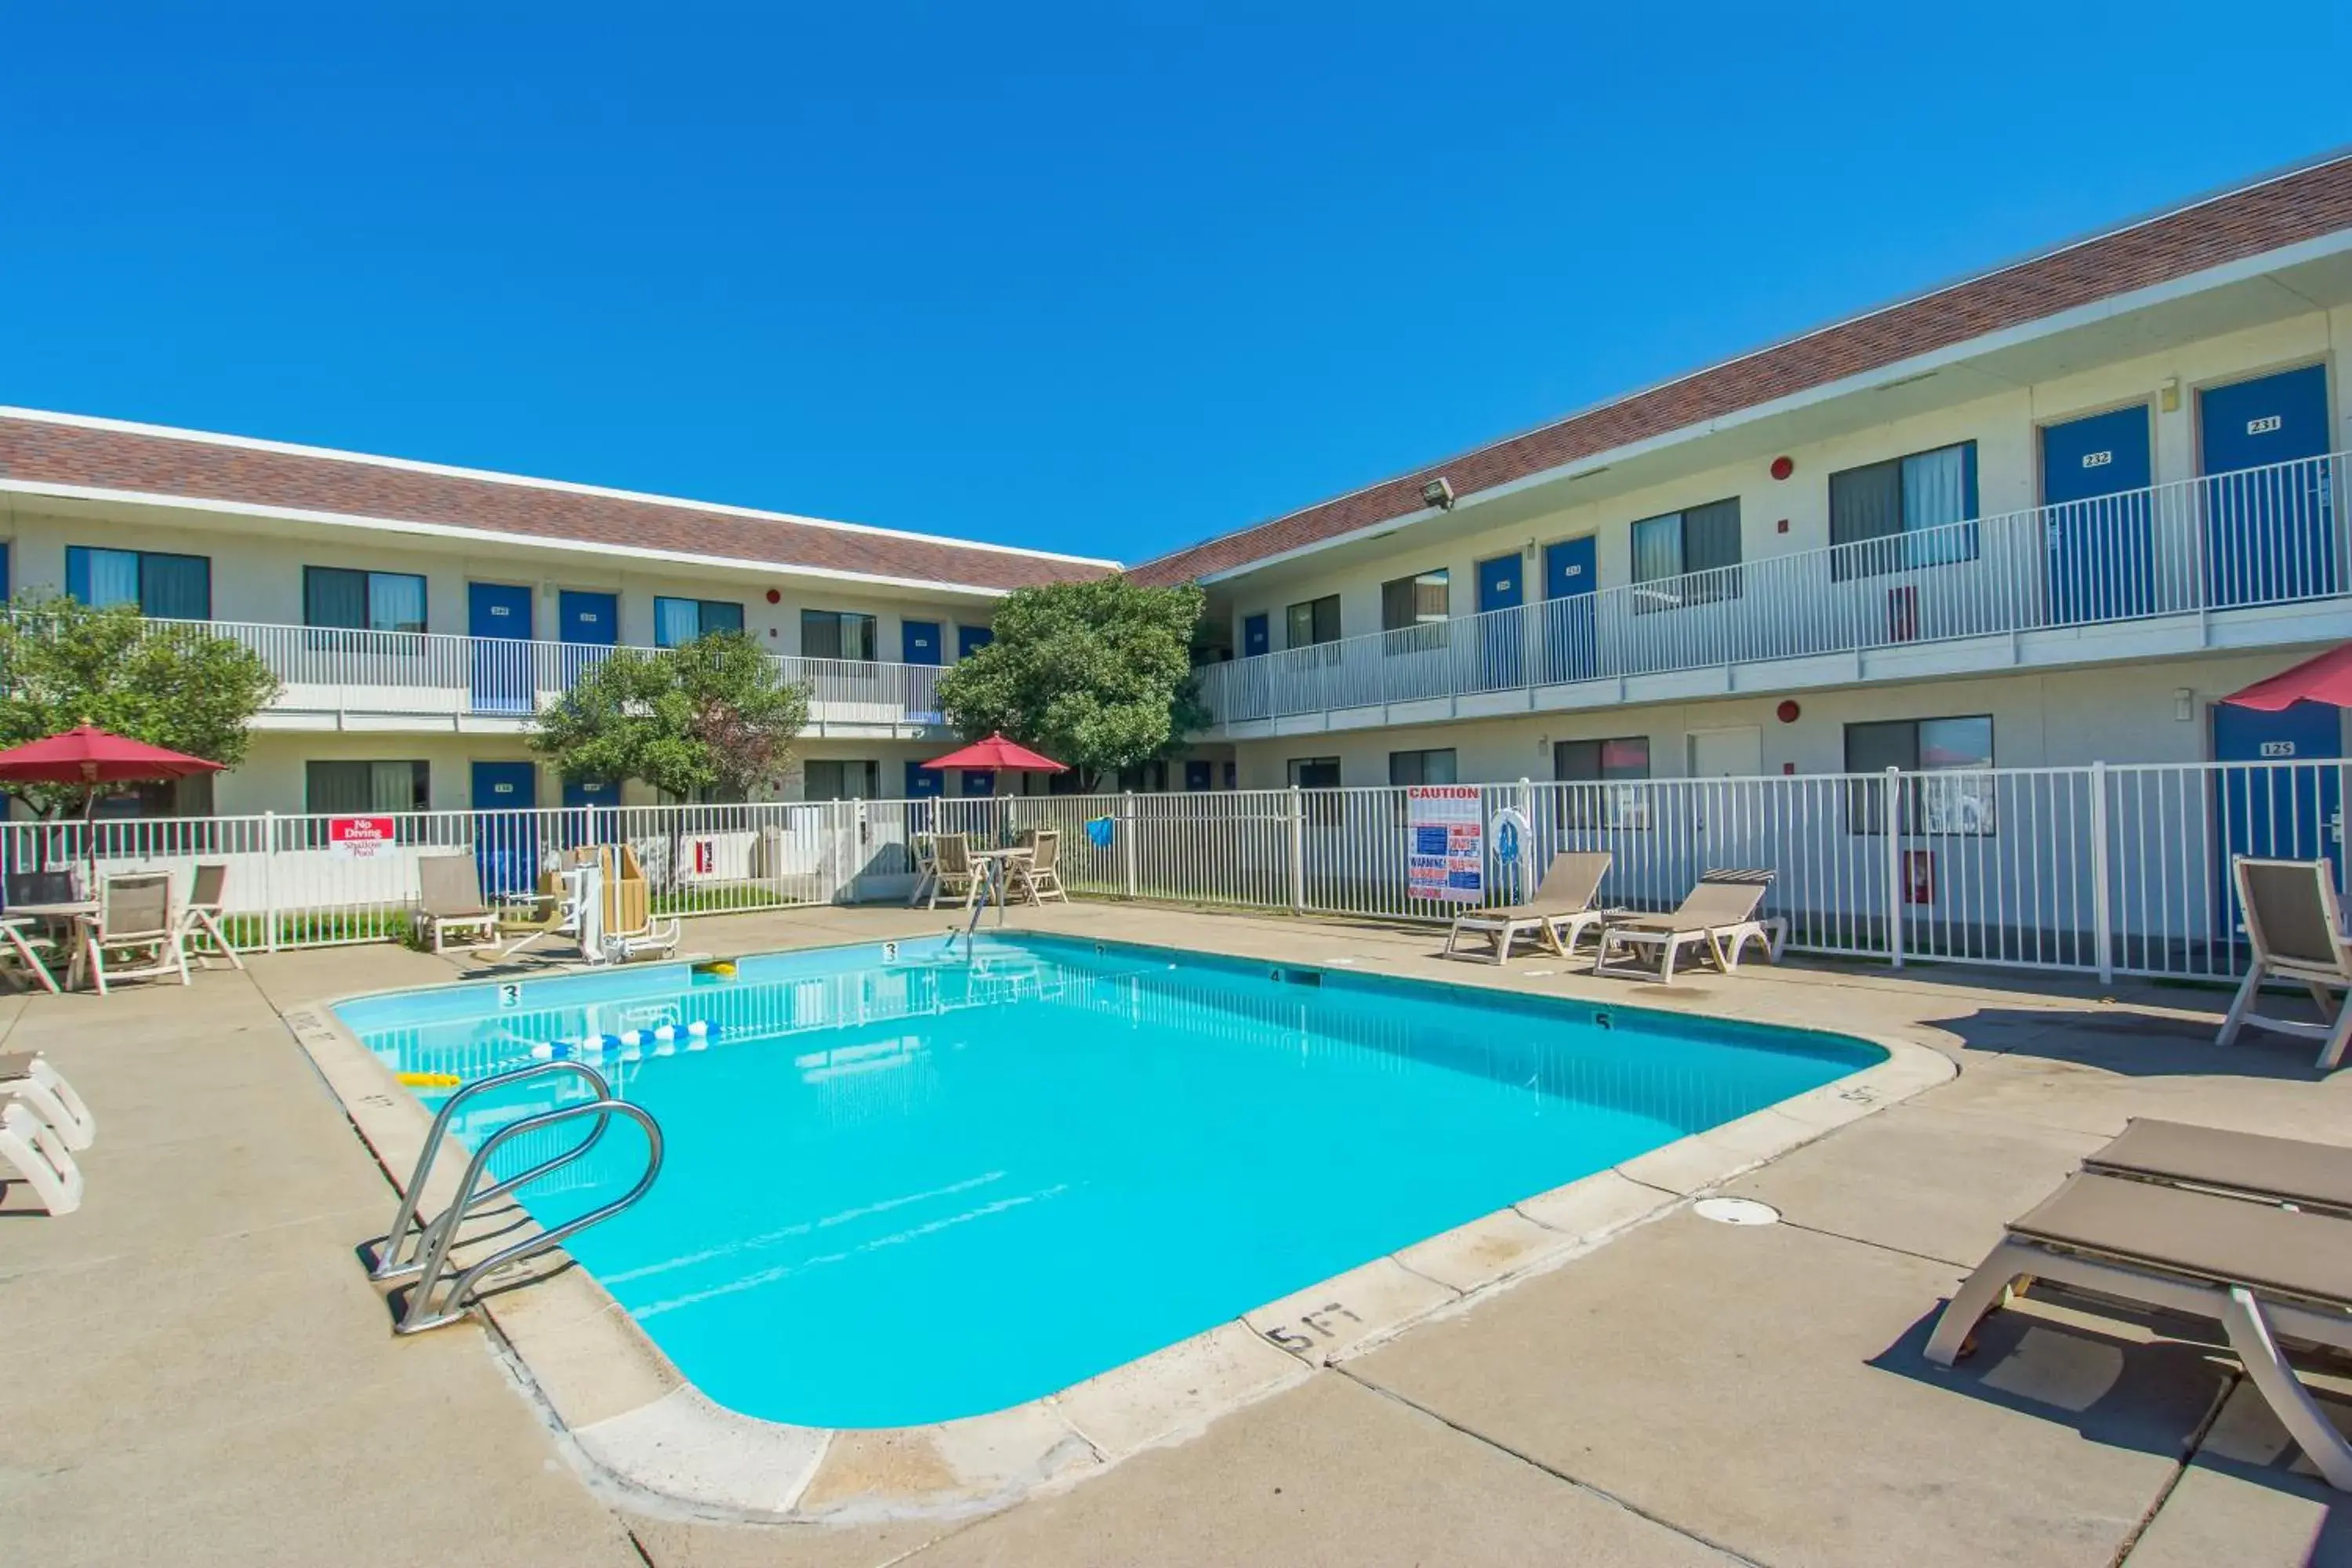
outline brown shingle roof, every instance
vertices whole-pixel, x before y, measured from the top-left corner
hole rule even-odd
[[[1636,441],[1654,438],[1765,403],[2107,298],[2352,226],[2352,153],[2179,209],[1816,331],[1359,490],[1169,554],[1135,568],[1132,575],[1147,584],[1180,582],[1233,569],[1420,511],[1422,486],[1442,473],[1465,497]]]
[[[694,504],[400,466],[329,453],[252,446],[187,434],[0,415],[0,479],[453,526],[565,542],[612,544],[761,563],[1002,589],[1101,576],[1108,565],[702,507]]]

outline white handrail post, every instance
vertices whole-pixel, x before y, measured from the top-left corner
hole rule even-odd
[[[1882,822],[1885,849],[1885,893],[1887,903],[1887,938],[1890,963],[1895,970],[1905,967],[1903,913],[1905,892],[1902,860],[1901,803],[1901,770],[1891,766],[1885,772]]]
[[[275,954],[278,950],[278,923],[274,873],[278,855],[277,816],[274,811],[265,811],[263,817],[264,852],[262,858],[262,876],[266,951]]]
[[[2090,767],[2090,827],[2092,903],[2095,960],[2100,981],[2105,985],[2114,979],[2109,881],[2110,857],[2106,763],[2095,760]]]
[[[1121,847],[1122,872],[1125,897],[1132,900],[1137,897],[1139,885],[1137,856],[1135,796],[1132,791],[1122,791],[1118,838]]]
[[[1294,784],[1289,787],[1287,796],[1288,886],[1291,911],[1295,916],[1305,912],[1304,845],[1303,838],[1303,798],[1300,787]]]

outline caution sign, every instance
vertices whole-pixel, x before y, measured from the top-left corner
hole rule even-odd
[[[1475,785],[1420,785],[1408,789],[1408,872],[1410,895],[1415,899],[1476,903],[1484,900],[1485,835],[1479,788]]]

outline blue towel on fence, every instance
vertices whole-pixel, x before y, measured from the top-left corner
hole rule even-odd
[[[1108,848],[1112,843],[1114,819],[1108,816],[1087,820],[1085,825],[1087,833],[1091,844],[1097,848]]]

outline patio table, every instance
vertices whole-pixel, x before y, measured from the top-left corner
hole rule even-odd
[[[80,917],[96,915],[100,907],[97,900],[23,903],[9,906],[5,912],[8,919],[37,919],[63,925],[72,932],[68,974],[64,982],[67,990],[77,989],[82,984],[86,971],[86,942],[88,928]]]

